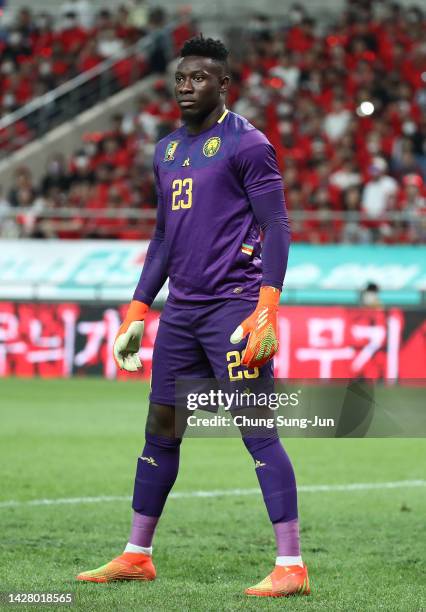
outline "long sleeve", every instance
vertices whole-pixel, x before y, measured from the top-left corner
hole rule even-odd
[[[155,298],[167,279],[168,257],[165,239],[165,222],[164,203],[155,166],[154,167],[158,205],[156,227],[155,232],[149,246],[141,275],[132,299],[151,305]]]
[[[289,222],[285,202],[283,190],[277,190],[251,198],[250,201],[255,217],[261,228],[264,234],[262,249],[262,261],[263,267],[262,286],[272,286],[281,290],[283,285],[287,265],[290,242],[290,233]]]
[[[265,136],[257,130],[253,130],[243,138],[236,158],[239,173],[250,202],[255,218],[264,234],[262,249],[262,266],[263,270],[262,285],[275,287],[281,290],[287,266],[290,238],[289,222],[284,197],[284,188],[274,149]]]

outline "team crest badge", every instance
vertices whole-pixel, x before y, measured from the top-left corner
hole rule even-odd
[[[203,154],[207,157],[211,157],[215,155],[218,151],[221,145],[221,139],[218,137],[210,137],[205,143],[203,147]]]
[[[164,158],[165,162],[169,161],[173,161],[175,159],[174,157],[179,141],[172,141],[168,143],[165,153]]]

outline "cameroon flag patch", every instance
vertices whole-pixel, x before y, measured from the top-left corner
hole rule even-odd
[[[246,254],[247,255],[251,255],[253,252],[254,247],[251,245],[244,243],[243,242],[241,249],[242,253]]]
[[[174,156],[180,141],[172,141],[168,143],[165,153],[163,161],[167,162],[168,161],[172,161],[176,158]]]

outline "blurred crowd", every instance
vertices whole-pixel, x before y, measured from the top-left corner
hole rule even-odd
[[[125,115],[118,113],[111,117],[109,131],[86,133],[80,147],[70,159],[66,159],[62,153],[54,153],[48,161],[45,175],[38,185],[34,181],[30,169],[25,166],[16,169],[13,186],[7,194],[0,194],[0,232],[0,236],[7,237],[114,238],[137,239],[150,237],[155,221],[156,196],[152,165],[155,143],[177,124],[180,113],[166,86],[166,80],[158,79],[149,95],[142,95],[138,98],[135,112]],[[18,208],[20,214],[6,219],[7,213]],[[148,219],[140,219],[140,210],[149,210]],[[66,211],[66,217],[54,213],[60,209]]]
[[[290,16],[291,24],[284,32],[267,18],[256,16],[249,25],[250,37],[244,53],[232,66],[233,84],[231,95],[234,110],[245,116],[266,133],[276,149],[283,173],[288,204],[292,214],[293,239],[319,242],[336,241],[363,242],[377,241],[394,242],[426,242],[426,23],[423,10],[419,7],[403,8],[396,2],[354,0],[348,2],[338,21],[326,28],[312,19],[302,5],[294,5]]]
[[[12,112],[35,98],[52,90],[74,77],[82,74],[136,43],[147,35],[164,27],[169,19],[161,7],[149,7],[144,0],[129,0],[115,9],[105,8],[95,12],[88,0],[66,0],[55,15],[44,12],[37,12],[31,8],[22,8],[7,26],[0,27],[0,117]],[[191,30],[182,23],[182,27],[176,27],[163,58],[151,58],[158,63],[150,68],[154,71],[164,71],[166,61],[170,60]],[[114,69],[119,85],[124,88],[130,83],[130,73],[137,72],[137,76],[142,76],[147,69],[142,57],[136,67],[133,59],[131,66],[123,59]],[[20,133],[16,136],[25,142],[25,124],[21,124]]]
[[[352,0],[332,25],[316,22],[301,5],[294,5],[284,23],[257,14],[243,27],[230,32],[232,84],[227,106],[246,117],[266,134],[275,147],[283,176],[292,225],[293,240],[315,242],[353,242],[426,243],[426,43],[424,14],[420,7],[402,8],[397,2]],[[151,165],[155,142],[179,125],[179,113],[167,81],[158,80],[152,90],[138,100],[135,113],[112,116],[110,129],[104,133],[87,134],[81,147],[70,160],[56,153],[48,163],[46,174],[40,184],[34,184],[29,168],[18,168],[11,192],[0,196],[0,212],[18,206],[25,212],[16,219],[1,222],[0,232],[7,236],[142,238],[150,236],[153,222],[128,215],[128,210],[155,209],[155,194]],[[52,211],[65,206],[71,211],[68,219],[54,217]],[[78,214],[79,210],[93,212],[93,217]],[[131,13],[127,11],[125,22],[131,24]],[[65,3],[84,5],[83,0]],[[83,11],[78,18],[84,28]],[[185,39],[187,32],[182,31],[179,38]]]

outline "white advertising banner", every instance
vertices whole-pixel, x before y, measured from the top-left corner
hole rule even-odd
[[[0,299],[31,300],[87,300],[128,302],[132,296],[142,270],[149,242],[145,241],[91,240],[0,240]],[[379,287],[383,304],[421,304],[421,293],[426,291],[426,246],[416,245],[323,245],[293,244],[291,248],[282,301],[286,303],[358,303],[360,290],[370,282],[375,282]],[[168,291],[165,286],[157,298],[159,303],[164,301]]]
[[[126,302],[130,300],[142,270],[149,242],[145,241],[86,241],[13,240],[0,242],[0,299],[27,299],[58,300],[62,299],[91,300],[116,300]],[[163,289],[163,299],[167,292]]]

